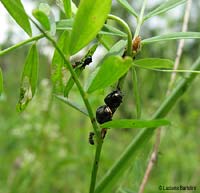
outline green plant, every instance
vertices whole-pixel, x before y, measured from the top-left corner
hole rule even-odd
[[[96,149],[91,176],[90,193],[111,192],[113,188],[120,179],[121,174],[127,169],[137,152],[153,134],[155,129],[163,125],[168,125],[169,121],[163,119],[171,109],[176,101],[181,97],[196,76],[199,72],[200,64],[200,59],[198,58],[190,70],[175,70],[178,72],[187,72],[186,77],[181,79],[174,88],[173,92],[166,98],[154,115],[150,120],[141,120],[141,111],[140,96],[138,88],[137,68],[143,68],[157,71],[172,72],[173,62],[167,59],[155,58],[135,59],[136,55],[141,52],[143,46],[156,42],[173,40],[178,39],[200,39],[200,32],[179,32],[157,36],[147,39],[140,40],[139,36],[141,27],[145,21],[154,16],[163,13],[186,1],[168,0],[160,6],[145,15],[144,14],[147,1],[144,0],[139,14],[124,0],[117,1],[136,18],[137,24],[133,38],[130,27],[122,18],[109,14],[111,7],[111,0],[98,0],[94,2],[93,0],[82,0],[77,8],[73,9],[71,5],[74,4],[69,0],[63,0],[60,5],[64,10],[66,19],[55,22],[51,17],[50,6],[42,4],[33,11],[33,15],[37,21],[25,13],[22,3],[19,1],[3,0],[1,1],[10,14],[29,36],[32,36],[30,21],[40,30],[41,34],[38,35],[4,50],[0,51],[0,56],[5,54],[21,46],[31,42],[33,43],[27,58],[22,75],[21,82],[19,103],[17,105],[19,111],[23,111],[34,96],[37,83],[38,65],[38,55],[36,45],[38,40],[45,38],[50,42],[55,49],[54,55],[52,61],[52,71],[51,76],[53,87],[53,91],[52,95],[84,114],[87,115],[91,122],[95,136],[95,145]],[[89,100],[90,94],[96,91],[109,88],[107,87],[114,85],[116,90],[123,92],[123,87],[128,71],[132,72],[133,80],[133,91],[136,105],[137,119],[120,119],[98,124],[94,115],[94,108]],[[133,140],[124,152],[109,171],[96,186],[96,180],[103,142],[106,138],[105,133],[110,127],[115,128],[144,128]],[[81,83],[79,76],[87,65],[89,65],[88,58],[91,59],[99,44],[101,44],[108,49],[108,53],[98,64],[92,76],[88,78],[85,89]],[[85,105],[83,108],[76,105],[75,101],[71,101],[68,96],[71,91],[73,84],[75,84]],[[70,57],[75,54],[86,46],[90,46],[89,50],[82,59],[74,64],[70,63]],[[103,35],[110,35],[116,43],[110,49],[105,40]],[[122,27],[124,31],[122,31],[105,21],[113,20]],[[113,108],[108,105],[111,110],[109,119],[110,121],[117,108]],[[4,82],[0,73],[0,92],[3,91],[2,82]],[[67,82],[65,72],[69,71],[71,76]],[[62,31],[58,41],[55,40],[58,31]],[[120,38],[116,40],[116,36]]]

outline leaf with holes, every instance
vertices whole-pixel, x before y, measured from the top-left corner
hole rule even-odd
[[[30,50],[26,60],[22,75],[20,87],[20,96],[19,101],[17,105],[17,110],[19,111],[23,111],[29,102],[33,97],[34,96],[37,84],[38,74],[38,53],[37,49],[36,44],[33,44]]]

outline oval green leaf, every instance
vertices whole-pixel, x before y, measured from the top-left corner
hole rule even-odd
[[[149,127],[147,128],[158,127],[168,125],[171,123],[167,120],[163,119],[147,120],[143,120],[127,119],[118,119],[120,120],[115,120],[107,122],[101,125],[102,128],[114,128],[118,129],[125,128],[142,128]]]
[[[32,13],[33,15],[40,23],[44,28],[44,29],[49,31],[51,27],[51,26],[48,16],[42,11],[38,9],[34,9]]]
[[[138,67],[148,69],[169,69],[173,68],[174,61],[168,59],[154,58],[144,58],[146,59],[142,59],[136,60],[134,61],[134,65],[136,65]]]
[[[32,36],[32,32],[31,27],[29,22],[28,17],[24,9],[23,5],[20,0],[1,0],[2,3],[9,13],[13,18],[24,30],[29,36]]]
[[[149,13],[144,17],[144,20],[146,20],[152,17],[168,11],[169,10],[174,8],[181,4],[185,3],[187,1],[185,0],[168,0],[163,3],[163,2],[160,3],[162,4],[155,9]]]
[[[157,36],[150,38],[142,40],[142,45],[149,44],[154,42],[167,41],[173,40],[184,39],[200,39],[200,32],[176,32],[172,33],[166,34],[158,36]]]
[[[30,50],[26,60],[22,75],[20,86],[20,96],[19,101],[17,105],[17,110],[21,111],[25,109],[25,108],[29,102],[33,97],[34,96],[37,84],[38,74],[38,54],[36,44],[33,44]]]
[[[92,40],[93,40],[102,27],[105,21],[110,10],[112,1],[110,0],[96,0],[94,3],[94,0],[81,0],[75,19],[72,29],[72,32],[70,44],[70,54],[72,55],[79,51],[80,50],[85,46]]]
[[[119,56],[109,56],[104,59],[102,63],[94,72],[94,76],[88,87],[87,92],[90,93],[94,91],[99,89],[103,89],[113,84],[114,83],[128,71],[132,64],[132,58],[129,57],[123,58]]]

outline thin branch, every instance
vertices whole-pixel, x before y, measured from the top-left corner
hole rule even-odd
[[[140,186],[139,191],[138,193],[143,193],[146,185],[150,176],[152,170],[155,163],[157,159],[159,148],[161,136],[161,128],[158,128],[156,135],[156,138],[152,153],[146,169],[142,182]],[[182,32],[183,32],[187,31],[189,20],[190,13],[191,9],[192,0],[188,0],[187,2],[186,9],[184,17],[184,19],[182,27]],[[184,45],[184,40],[180,40],[178,47],[175,61],[174,70],[176,70],[177,69],[179,65],[182,52]],[[171,90],[173,86],[176,76],[176,72],[174,72],[171,77],[168,89],[166,95],[167,97],[171,92]]]

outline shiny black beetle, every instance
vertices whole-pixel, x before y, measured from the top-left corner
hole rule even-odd
[[[105,97],[104,101],[106,105],[108,105],[111,109],[115,110],[114,109],[116,110],[116,108],[118,108],[122,102],[122,94],[120,90],[116,90],[114,91],[113,91]]]
[[[101,124],[105,122],[113,120],[112,119],[112,112],[109,106],[105,105],[101,106],[96,110],[96,118],[98,123]]]

